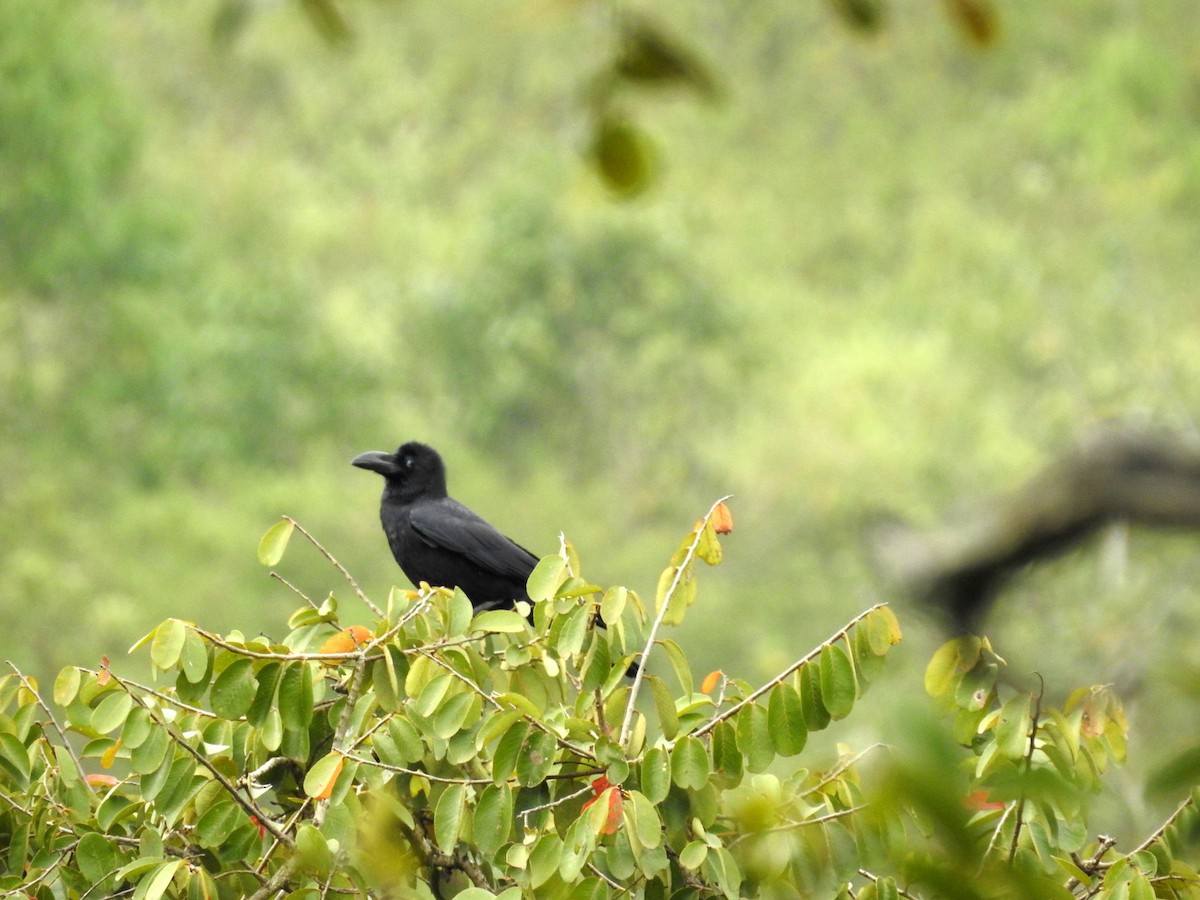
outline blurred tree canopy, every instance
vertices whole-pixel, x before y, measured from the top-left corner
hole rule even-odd
[[[1128,414],[1194,431],[1200,367],[1195,291],[1200,225],[1200,81],[1194,51],[1200,8],[1186,0],[1147,5],[1092,0],[1060,9],[1006,7],[998,20],[972,18],[984,3],[631,4],[624,19],[610,6],[418,3],[345,7],[352,41],[331,47],[294,5],[224,4],[227,17],[253,9],[232,40],[211,41],[216,6],[10,1],[0,5],[0,400],[5,438],[0,444],[0,582],[12,654],[27,670],[114,655],[162,617],[206,617],[214,627],[269,628],[271,599],[244,591],[257,567],[246,546],[277,513],[302,515],[368,581],[396,579],[375,521],[376,490],[346,464],[356,451],[422,438],[445,449],[458,494],[540,553],[564,530],[599,567],[651,583],[668,534],[659,514],[733,491],[743,512],[738,559],[713,578],[712,609],[681,632],[698,667],[768,673],[877,593],[858,546],[864,510],[887,506],[921,524],[955,501],[1020,483],[1092,420]],[[1197,561],[1191,542],[1135,535],[1114,569],[1084,552],[1025,584],[996,625],[1012,655],[1042,653],[1051,634],[1058,652],[1039,666],[1049,683],[1115,681],[1164,715],[1180,692],[1161,660],[1195,665]],[[655,149],[652,187],[617,205],[593,168],[598,124],[628,124]],[[636,23],[648,21],[705,76],[663,92],[637,86]],[[1128,651],[1158,636],[1166,642],[1154,660]],[[597,102],[596,77],[623,78]],[[1087,627],[1079,627],[1080,596],[1092,598]]]

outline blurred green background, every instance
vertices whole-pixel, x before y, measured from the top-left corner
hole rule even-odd
[[[561,530],[578,546],[591,578],[648,593],[681,535],[718,495],[732,493],[736,528],[680,636],[698,673],[716,667],[755,680],[776,671],[883,594],[863,557],[860,528],[880,510],[932,524],[954,505],[1017,485],[1094,423],[1117,416],[1195,433],[1200,389],[1200,10],[1193,0],[1002,4],[1000,40],[983,51],[962,35],[942,4],[895,3],[878,34],[856,33],[829,3],[639,3],[707,64],[722,87],[720,104],[679,92],[632,91],[620,101],[657,149],[663,169],[648,194],[614,200],[587,161],[589,80],[614,56],[613,5],[546,1],[345,4],[354,37],[335,47],[294,4],[181,3],[6,1],[0,5],[0,580],[5,658],[46,678],[67,662],[94,666],[170,616],[280,636],[294,599],[255,562],[257,538],[282,512],[300,519],[381,599],[399,581],[376,520],[379,480],[348,465],[353,454],[421,438],[447,457],[452,492],[537,553],[553,551]],[[1089,548],[1022,581],[991,620],[998,648],[1021,674],[1039,670],[1058,699],[1076,684],[1117,681],[1132,708],[1135,758],[1152,762],[1193,739],[1199,561],[1195,538],[1134,532],[1116,560]],[[900,603],[908,636],[897,693],[920,694],[920,670],[939,637],[930,624]],[[348,593],[314,553],[293,547],[282,571],[312,594]]]

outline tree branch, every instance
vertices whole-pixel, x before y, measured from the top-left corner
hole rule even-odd
[[[1107,428],[1082,441],[1017,490],[980,503],[940,528],[923,531],[898,521],[880,521],[869,527],[866,536],[871,558],[882,577],[905,592],[941,611],[958,632],[973,632],[1001,589],[1021,567],[1056,556],[1081,543],[1108,522],[1127,521],[1149,526],[1200,529],[1200,444],[1180,436],[1155,435],[1129,426]]]

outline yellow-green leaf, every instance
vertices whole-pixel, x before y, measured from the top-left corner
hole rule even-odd
[[[512,610],[489,610],[480,613],[473,618],[467,633],[489,632],[494,633],[523,633],[528,625],[527,620]]]
[[[160,624],[154,633],[154,638],[151,644],[151,660],[158,669],[165,670],[172,668],[179,660],[186,638],[189,629],[185,623],[172,617]]]
[[[295,526],[291,520],[285,519],[274,525],[266,531],[260,541],[257,554],[259,562],[264,566],[271,567],[278,565],[284,554]]]
[[[528,578],[527,587],[529,598],[535,603],[544,602],[554,598],[559,587],[565,579],[567,574],[567,567],[566,562],[560,555],[545,556],[538,562]]]

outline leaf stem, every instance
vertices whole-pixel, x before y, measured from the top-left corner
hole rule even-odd
[[[629,736],[636,708],[636,701],[644,680],[649,656],[655,645],[658,631],[670,606],[670,602],[683,577],[684,573],[692,562],[705,532],[706,527],[719,505],[730,499],[731,495],[726,495],[713,503],[695,532],[693,539],[680,563],[676,567],[675,575],[663,599],[646,640],[645,648],[642,652],[637,673],[634,678],[618,738],[618,744],[625,746]]]
[[[691,733],[692,736],[699,737],[714,729],[718,724],[731,718],[744,707],[752,703],[775,687],[803,666],[819,656],[822,650],[847,636],[850,629],[859,623],[876,610],[889,605],[883,602],[874,605],[855,617],[836,633],[803,657],[790,665],[769,681],[742,700],[720,713]]]

